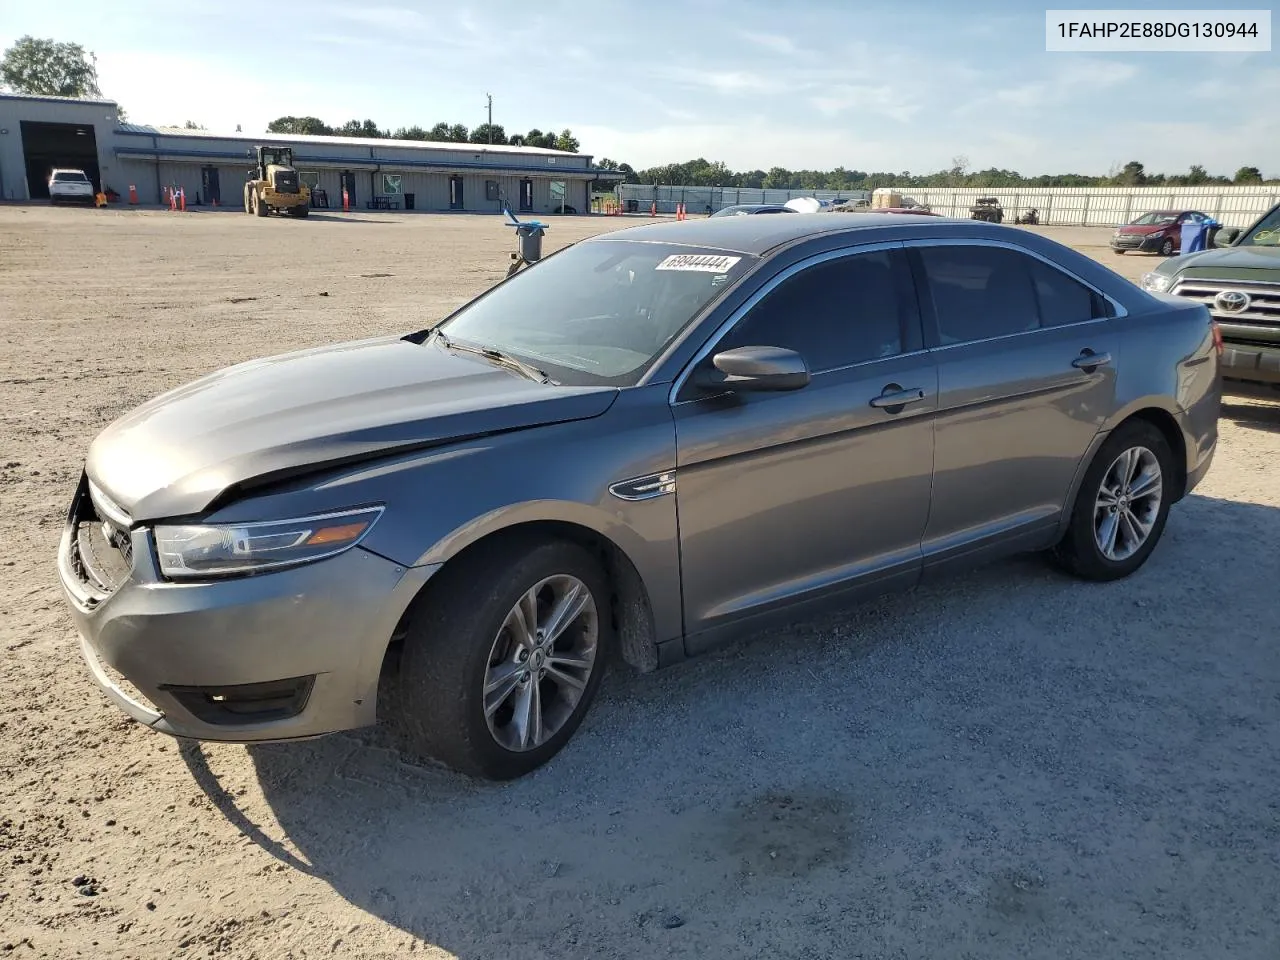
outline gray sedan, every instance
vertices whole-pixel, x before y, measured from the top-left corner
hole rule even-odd
[[[729,637],[1019,551],[1042,551],[1085,580],[1114,580],[1138,570],[1158,543],[1170,508],[1205,476],[1217,444],[1219,337],[1203,304],[1148,294],[1092,260],[1043,237],[979,222],[857,214],[731,217],[630,228],[576,244],[489,290],[432,329],[314,349],[233,366],[152,400],[113,423],[92,444],[61,542],[58,567],[89,669],[111,698],[137,720],[165,733],[208,740],[255,741],[306,737],[374,722],[381,679],[406,749],[482,777],[514,778],[551,759],[583,719],[610,657],[646,671],[703,651]]]

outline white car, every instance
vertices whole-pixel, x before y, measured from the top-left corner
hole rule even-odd
[[[52,203],[57,204],[61,202],[84,203],[94,203],[94,191],[92,183],[82,170],[72,169],[55,169],[51,172],[48,182],[49,195]]]

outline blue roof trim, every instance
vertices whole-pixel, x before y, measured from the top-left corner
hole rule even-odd
[[[514,171],[558,174],[596,179],[623,178],[618,172],[580,167],[541,166],[510,164],[479,163],[468,161],[410,160],[370,157],[334,157],[301,155],[295,149],[295,165],[301,166],[308,162],[338,165],[349,167],[417,167],[439,169],[466,169],[486,171]],[[160,147],[146,148],[116,147],[114,151],[118,156],[139,156],[161,160],[186,158],[193,159],[213,159],[252,164],[252,158],[244,153],[221,151],[177,150]]]

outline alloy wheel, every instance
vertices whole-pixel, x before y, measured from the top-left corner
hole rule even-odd
[[[492,646],[484,675],[483,706],[489,731],[499,745],[516,753],[534,749],[555,735],[574,714],[594,669],[599,637],[597,605],[589,588],[580,579],[563,573],[543,579],[526,592],[506,616]]]
[[[1124,450],[1104,473],[1095,502],[1094,517],[1095,541],[1104,558],[1116,562],[1121,562],[1133,556],[1148,540],[1158,518],[1163,494],[1163,480],[1159,460],[1151,450],[1141,445]]]

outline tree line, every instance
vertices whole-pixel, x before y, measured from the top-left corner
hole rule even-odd
[[[558,133],[553,130],[545,132],[535,127],[524,134],[507,135],[502,125],[484,123],[470,130],[465,124],[440,122],[428,129],[420,126],[401,127],[394,130],[384,129],[372,120],[349,120],[333,127],[315,116],[284,116],[272,121],[266,128],[269,133],[292,135],[314,135],[463,143],[489,145],[531,146],[577,153],[581,147],[579,141],[567,127]]]
[[[997,168],[970,171],[964,157],[954,159],[951,168],[927,174],[913,174],[909,172],[868,172],[837,167],[832,170],[791,170],[777,166],[767,170],[733,171],[722,162],[700,158],[682,163],[664,164],[637,171],[608,159],[600,160],[599,165],[626,174],[626,182],[658,185],[731,187],[804,190],[859,191],[886,187],[913,188],[946,187],[998,188],[1021,187],[1181,186],[1271,184],[1280,183],[1280,178],[1265,179],[1257,166],[1241,166],[1232,177],[1209,175],[1202,165],[1192,165],[1186,174],[1147,173],[1143,163],[1134,160],[1105,175],[1063,174],[1024,176],[1016,171]]]

